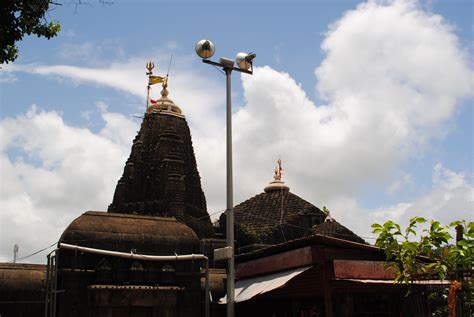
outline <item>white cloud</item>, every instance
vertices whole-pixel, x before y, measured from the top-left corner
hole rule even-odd
[[[3,84],[9,84],[14,83],[18,81],[18,79],[14,74],[7,72],[3,71],[0,67],[0,83]]]
[[[429,193],[423,195],[412,202],[402,203],[386,208],[380,208],[372,213],[375,219],[379,222],[383,222],[390,219],[406,224],[411,217],[415,216],[421,216],[430,219],[435,219],[447,224],[456,220],[465,220],[472,221],[474,213],[474,186],[467,180],[463,172],[458,173],[446,168],[440,162],[433,167],[433,186]]]
[[[329,28],[322,46],[326,58],[316,70],[318,93],[326,98],[326,105],[315,106],[301,88],[288,74],[275,71],[268,67],[258,68],[253,76],[242,76],[247,105],[238,111],[235,117],[236,146],[239,150],[236,169],[248,172],[248,177],[241,175],[242,189],[247,195],[258,186],[261,190],[266,179],[271,177],[272,163],[280,154],[286,163],[288,180],[293,189],[317,204],[338,195],[353,196],[365,185],[372,183],[387,183],[400,162],[423,152],[424,148],[433,138],[443,136],[446,131],[445,123],[451,119],[462,99],[471,96],[472,74],[468,60],[451,27],[441,16],[422,11],[413,1],[396,1],[391,4],[368,2],[347,13]]]
[[[123,168],[123,162],[126,160],[137,125],[119,113],[101,112],[105,124],[104,128],[96,134],[84,128],[77,128],[66,124],[58,113],[41,111],[34,105],[27,113],[0,121],[0,135],[2,135],[2,151],[0,156],[2,173],[0,193],[1,219],[1,232],[0,261],[11,260],[11,249],[16,242],[20,245],[20,257],[54,242],[70,222],[86,210],[105,210],[111,201],[116,182]],[[44,254],[40,254],[28,261],[44,261]]]
[[[77,64],[82,63],[89,65],[99,66],[100,65],[108,64],[110,60],[121,60],[124,58],[125,54],[121,40],[117,39],[109,39],[98,42],[89,41],[80,43],[72,42],[68,42],[61,44],[57,50],[57,55],[60,59]]]
[[[433,177],[432,188],[411,201],[399,202],[395,204],[374,209],[370,209],[364,208],[354,197],[334,197],[329,202],[331,212],[334,217],[359,234],[365,237],[375,237],[371,232],[370,224],[375,223],[383,223],[388,220],[392,220],[400,224],[404,227],[409,223],[410,218],[417,216],[423,217],[429,220],[439,220],[443,225],[447,225],[454,221],[461,220],[472,221],[474,213],[474,185],[466,179],[465,173],[461,172],[456,172],[444,167],[441,163],[437,163],[433,168]],[[368,242],[374,242],[374,239],[368,239]]]
[[[472,187],[463,174],[450,171],[440,165],[435,167],[433,191],[417,199],[374,211],[361,207],[356,197],[367,183],[388,185],[387,190],[394,192],[413,180],[408,177],[397,183],[392,179],[400,163],[423,151],[425,144],[447,132],[444,124],[451,119],[461,99],[470,96],[472,71],[452,29],[441,17],[422,10],[412,1],[396,1],[390,4],[373,2],[360,5],[331,26],[322,45],[326,57],[315,71],[318,81],[317,91],[325,98],[325,105],[315,105],[290,75],[268,67],[257,67],[253,76],[242,75],[245,103],[234,115],[234,149],[235,203],[239,202],[262,191],[272,176],[275,161],[281,156],[284,164],[285,179],[292,191],[318,206],[327,205],[339,221],[362,234],[368,233],[370,223],[390,217],[401,220],[414,213],[421,215],[426,211],[441,220],[449,218],[442,211],[450,209],[452,216],[463,216],[472,202]],[[55,232],[47,236],[58,237],[69,221],[87,209],[105,209],[112,198],[113,190],[129,151],[136,125],[122,115],[100,107],[105,126],[97,135],[86,129],[66,125],[58,113],[38,111],[34,108],[24,115],[2,120],[2,169],[6,170],[1,196],[6,206],[2,214],[2,228],[17,228],[21,222],[23,228],[37,232]],[[183,110],[191,127],[198,164],[210,213],[219,210],[225,205],[225,136],[223,115],[224,83],[208,79],[192,66],[190,56],[175,57],[176,63],[170,83],[170,96]],[[78,84],[92,83],[113,88],[137,96],[144,97],[144,66],[147,58],[137,57],[123,62],[112,63],[102,68],[88,68],[65,65],[10,65],[5,69],[10,72],[22,71],[55,78],[75,80]],[[6,229],[7,240],[2,246],[2,257],[10,253],[9,246],[22,237]],[[49,243],[41,244],[28,234],[22,245],[39,247]],[[11,156],[13,147],[22,153],[23,160]],[[168,60],[168,55],[160,52],[160,60]],[[156,73],[161,74],[167,66],[165,62]],[[19,210],[22,214],[13,220],[12,215]]]
[[[182,108],[190,124],[194,127],[193,132],[208,134],[223,126],[216,116],[222,113],[222,106],[224,99],[224,82],[206,78],[201,75],[199,70],[193,69],[190,56],[175,56],[172,73],[169,80],[169,97]],[[88,84],[92,83],[104,87],[110,87],[142,98],[145,103],[147,77],[145,68],[148,58],[140,56],[131,58],[126,61],[114,62],[102,68],[72,66],[68,65],[43,65],[31,64],[23,65],[13,64],[5,65],[5,73],[25,72],[48,77],[67,83],[71,80],[76,84]],[[160,61],[167,61],[156,65],[154,72],[162,75],[166,74],[170,53],[159,51],[153,54]],[[152,89],[152,97],[159,98],[161,89],[160,85],[154,85]]]
[[[400,191],[402,189],[413,184],[413,178],[410,174],[403,172],[401,172],[399,176],[395,176],[393,182],[388,186],[387,191],[390,195],[394,195]]]

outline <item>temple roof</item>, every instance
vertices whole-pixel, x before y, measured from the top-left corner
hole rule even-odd
[[[31,306],[36,303],[40,303],[44,301],[45,293],[44,293],[46,273],[46,265],[33,264],[7,263],[0,263],[0,312],[6,316],[9,314],[2,310],[4,303],[18,303],[18,305],[27,305]],[[9,307],[15,307],[17,306],[12,305]]]
[[[313,227],[313,232],[316,234],[347,240],[359,243],[363,243],[366,244],[367,242],[349,229],[338,222],[331,218],[327,218],[325,221]]]
[[[190,129],[180,109],[167,97],[168,93],[164,84],[161,98],[155,104],[148,107],[139,132],[134,139],[130,155],[125,164],[123,175],[118,181],[113,200],[108,209],[109,212],[157,216],[174,217],[190,226],[200,237],[207,237],[212,235],[213,231],[211,222],[207,211],[206,200],[202,188],[192,143]]]
[[[263,192],[241,203],[234,207],[234,213],[235,235],[240,252],[247,252],[271,245],[277,244],[311,235],[315,233],[361,243],[366,243],[363,239],[331,218],[331,222],[325,222],[327,213],[300,197],[290,192],[290,188],[282,180],[282,172],[281,159],[274,171],[274,179],[265,187]],[[221,229],[226,229],[226,216],[224,212],[219,219]]]
[[[289,188],[281,179],[281,161],[275,169],[274,179],[264,188],[264,192],[257,195],[241,203],[234,207],[235,236],[237,241],[237,245],[245,252],[249,249],[257,249],[268,245],[272,245],[308,235],[312,234],[312,227],[316,224],[320,223],[324,220],[325,215],[320,209],[298,196],[290,192]],[[220,228],[226,229],[226,225],[225,212],[220,216]]]
[[[133,249],[135,253],[163,255],[178,254],[185,254],[197,252],[199,248],[199,241],[195,232],[189,227],[173,218],[158,217],[110,213],[104,212],[95,212],[89,211],[76,218],[65,230],[60,239],[60,243],[64,243],[94,248],[123,252],[131,252]]]

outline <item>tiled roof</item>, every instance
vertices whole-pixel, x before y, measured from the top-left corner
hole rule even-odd
[[[353,232],[351,230],[332,219],[321,223],[317,225],[313,228],[313,232],[320,235],[333,237],[337,238],[351,241],[359,243],[368,243]]]
[[[235,232],[236,239],[240,246],[244,246],[252,243],[271,244],[281,243],[289,240],[312,234],[312,227],[317,224],[323,221],[325,217],[324,213],[318,208],[305,200],[287,190],[273,190],[259,194],[234,207],[234,221],[236,229]],[[221,228],[225,228],[225,217],[221,217]]]

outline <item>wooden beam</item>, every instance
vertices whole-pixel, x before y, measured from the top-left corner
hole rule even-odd
[[[334,278],[361,279],[395,279],[395,270],[390,268],[386,268],[385,262],[381,261],[371,261],[349,260],[333,260],[334,274]]]
[[[286,270],[299,267],[307,266],[312,264],[311,247],[307,247],[301,248],[277,254],[242,263],[238,263],[236,267],[236,277],[240,278],[257,275]]]

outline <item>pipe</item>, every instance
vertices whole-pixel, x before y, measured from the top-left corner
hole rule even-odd
[[[119,257],[132,259],[154,261],[172,261],[195,260],[209,260],[206,256],[202,254],[176,255],[170,256],[165,256],[149,255],[129,253],[114,251],[85,247],[77,246],[63,243],[59,243],[59,248],[64,249],[75,250],[90,253]]]
[[[56,256],[56,252],[60,249],[56,248],[50,252],[47,256],[46,276],[45,301],[45,317],[54,316],[55,312],[52,307],[55,305],[55,300],[53,297],[56,293],[57,281],[57,270],[55,271],[51,270],[54,266]],[[53,283],[53,279],[56,279],[54,282]]]

